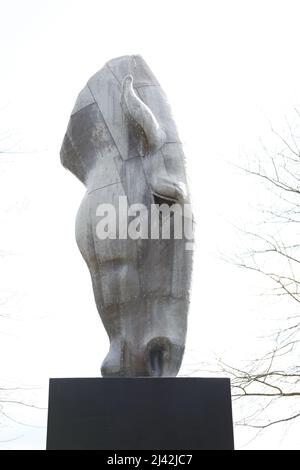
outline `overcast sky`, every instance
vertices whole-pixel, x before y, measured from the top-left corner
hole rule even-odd
[[[74,235],[75,216],[85,188],[60,166],[59,153],[61,143],[76,97],[89,78],[109,59],[126,54],[141,54],[150,66],[168,95],[185,149],[197,228],[195,264],[187,350],[181,371],[182,376],[198,369],[197,375],[204,375],[202,363],[218,354],[232,359],[247,357],[253,352],[255,338],[259,335],[261,304],[256,296],[260,281],[221,261],[217,253],[239,250],[232,227],[227,221],[235,222],[246,217],[259,198],[259,192],[228,164],[257,152],[259,138],[269,135],[269,122],[280,126],[284,117],[299,103],[300,81],[299,53],[300,37],[300,6],[298,1],[281,0],[239,1],[114,0],[1,0],[0,27],[1,61],[0,114],[1,132],[5,138],[0,145],[12,153],[0,155],[0,313],[9,314],[10,319],[0,319],[0,375],[6,384],[37,387],[32,394],[41,407],[47,403],[47,382],[49,377],[98,376],[101,363],[107,351],[108,341],[95,307],[88,271],[76,246]],[[44,448],[46,412],[11,409],[10,414],[32,427],[7,422],[0,430],[3,440],[18,439],[0,444],[0,448]],[[299,447],[295,432],[283,433],[271,431],[247,447]],[[236,438],[238,445],[244,445],[248,438],[237,431]]]

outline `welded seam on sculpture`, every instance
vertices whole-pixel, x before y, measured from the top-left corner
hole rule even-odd
[[[105,119],[102,111],[96,98],[89,85],[88,83],[87,86],[91,93],[96,103],[102,118],[105,123],[109,133],[116,147],[120,157],[123,160],[121,151],[120,150],[115,139],[107,121]]]
[[[181,300],[186,301],[190,304],[190,294],[180,295],[176,296],[170,292],[167,294],[162,294],[162,293],[158,291],[153,291],[155,292],[149,292],[135,296],[131,296],[125,301],[116,301],[103,303],[103,304],[99,303],[99,307],[103,310],[108,310],[112,307],[117,305],[120,306],[124,306],[137,301],[137,300],[141,300],[149,298],[166,299]]]

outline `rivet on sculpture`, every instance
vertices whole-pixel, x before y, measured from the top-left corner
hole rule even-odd
[[[127,228],[133,218],[132,207],[141,208],[140,213],[146,214],[155,208],[159,213],[158,223],[163,225],[166,216],[160,211],[159,204],[189,206],[189,199],[182,146],[164,93],[157,80],[141,56],[124,56],[110,61],[90,79],[79,95],[71,115],[61,150],[61,162],[86,186],[86,192],[78,213],[76,223],[76,241],[90,271],[96,304],[110,341],[110,349],[102,365],[101,371],[103,376],[176,376],[181,364],[185,346],[192,265],[191,238],[174,236],[175,215],[171,212],[168,218],[171,226],[170,236],[165,238],[161,236],[163,226],[159,226],[159,237],[143,234],[139,237],[124,236],[124,222]],[[100,208],[113,206],[118,220],[123,220],[123,226],[118,226],[114,237],[98,237],[99,222],[104,214]],[[124,219],[124,200],[130,208]],[[144,217],[150,233],[150,219]],[[183,211],[182,220],[186,217]]]

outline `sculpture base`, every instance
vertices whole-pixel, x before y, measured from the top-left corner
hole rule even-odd
[[[110,450],[210,450],[233,449],[233,434],[230,387],[230,381],[226,379],[198,378],[81,378],[77,379],[50,379],[47,442],[47,450],[95,450],[99,449]]]

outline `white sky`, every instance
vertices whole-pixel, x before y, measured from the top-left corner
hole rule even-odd
[[[13,319],[0,319],[0,376],[8,383],[41,386],[33,395],[43,406],[47,401],[47,381],[49,377],[98,376],[101,363],[108,348],[108,341],[95,307],[88,272],[74,241],[74,220],[85,188],[59,165],[59,148],[77,95],[88,79],[109,59],[125,54],[141,54],[159,79],[169,98],[182,139],[186,145],[186,154],[197,225],[197,243],[187,351],[181,373],[188,374],[194,369],[200,369],[196,375],[203,375],[201,364],[213,354],[223,354],[233,360],[251,355],[260,327],[258,318],[261,306],[254,294],[258,291],[259,281],[220,261],[215,254],[219,251],[235,251],[233,230],[224,219],[239,220],[260,197],[256,190],[227,165],[227,161],[237,161],[244,154],[250,155],[257,149],[258,139],[268,132],[268,120],[275,124],[300,101],[299,28],[300,6],[299,1],[233,1],[119,0],[1,0],[0,27],[1,62],[0,111],[0,132],[12,132],[12,137],[1,146],[21,140],[16,148],[31,153],[0,155],[0,313],[7,312]],[[0,448],[43,448],[45,444],[45,413],[12,409],[11,413],[19,420],[42,427],[21,426],[9,424],[0,429],[2,440],[23,436],[8,443],[0,443]],[[282,435],[279,428],[250,444],[248,448],[300,448],[295,431]],[[246,437],[236,431],[237,446],[245,444]]]

